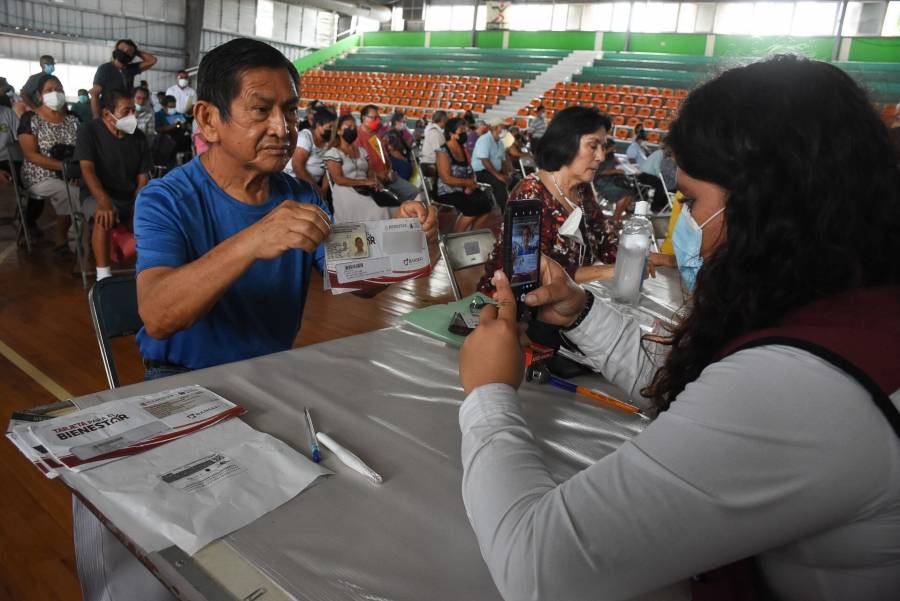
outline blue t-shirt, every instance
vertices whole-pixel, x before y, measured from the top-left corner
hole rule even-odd
[[[136,337],[143,357],[196,369],[250,358],[289,349],[299,329],[311,272],[314,266],[321,271],[324,265],[324,244],[313,254],[297,249],[289,251],[272,260],[257,260],[219,299],[207,314],[188,329],[177,332],[165,340],[154,339],[142,328]],[[198,157],[189,163],[150,183],[141,190],[137,198],[134,219],[134,230],[137,243],[137,272],[154,267],[180,267],[203,256],[220,243],[259,221],[286,199],[318,205],[327,211],[318,196],[307,184],[282,173],[270,175],[270,199],[262,205],[247,205],[226,194],[209,175]]]
[[[490,130],[480,136],[476,142],[472,156],[471,165],[473,169],[476,173],[486,170],[482,160],[489,159],[495,170],[500,171],[502,167],[502,161],[504,160],[506,152],[504,146],[499,140],[495,140]]]

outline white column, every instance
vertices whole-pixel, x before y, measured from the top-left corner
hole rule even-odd
[[[431,32],[426,30],[425,34],[425,38],[424,47],[428,48],[429,46],[430,48],[430,42]]]
[[[711,58],[714,54],[715,38],[715,34],[708,34],[706,37],[706,43],[704,55]]]
[[[511,33],[507,30],[503,31],[502,43],[502,47],[503,49],[507,49],[508,48],[509,40],[509,33]]]
[[[598,51],[602,51],[603,35],[603,31],[597,31],[595,35],[595,39],[594,50],[600,52]]]

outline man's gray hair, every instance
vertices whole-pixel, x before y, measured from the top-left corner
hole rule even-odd
[[[448,116],[445,110],[438,110],[434,112],[432,120],[433,123],[438,124],[447,120]]]

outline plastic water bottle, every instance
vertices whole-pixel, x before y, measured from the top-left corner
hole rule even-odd
[[[640,296],[640,292],[650,248],[652,233],[652,224],[646,216],[649,209],[649,203],[645,201],[640,201],[636,203],[634,216],[625,221],[620,236],[615,267],[613,286],[613,296],[617,301],[637,306]]]

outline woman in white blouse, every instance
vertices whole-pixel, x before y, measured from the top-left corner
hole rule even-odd
[[[525,298],[526,305],[540,306],[540,320],[568,328],[565,335],[598,371],[644,406],[653,405],[660,414],[644,431],[612,453],[560,484],[551,475],[517,402],[522,370],[513,294],[502,271],[494,276],[500,310],[488,307],[461,351],[460,374],[467,398],[460,411],[464,502],[485,560],[505,600],[627,600],[729,565],[726,576],[743,566],[758,597],[794,601],[883,601],[900,596],[900,279],[894,230],[900,221],[900,179],[886,129],[856,82],[832,65],[783,56],[726,72],[690,93],[667,138],[679,167],[678,182],[688,201],[673,238],[679,265],[698,275],[690,307],[674,331],[647,338],[630,315],[580,289],[554,262],[542,259],[542,287]],[[710,578],[691,583],[697,600]],[[848,210],[848,199],[865,202]]]
[[[335,113],[323,106],[314,110],[312,126],[298,132],[297,145],[294,154],[285,171],[292,174],[298,179],[308,182],[319,194],[322,199],[326,196],[322,183],[324,175],[324,155],[334,134]]]
[[[334,185],[333,191],[334,223],[354,222],[389,219],[391,216],[389,208],[378,206],[371,196],[361,193],[353,187],[369,188],[380,191],[381,186],[369,164],[366,150],[354,144],[357,136],[357,124],[353,115],[345,115],[338,119],[336,127],[336,136],[323,158]]]

